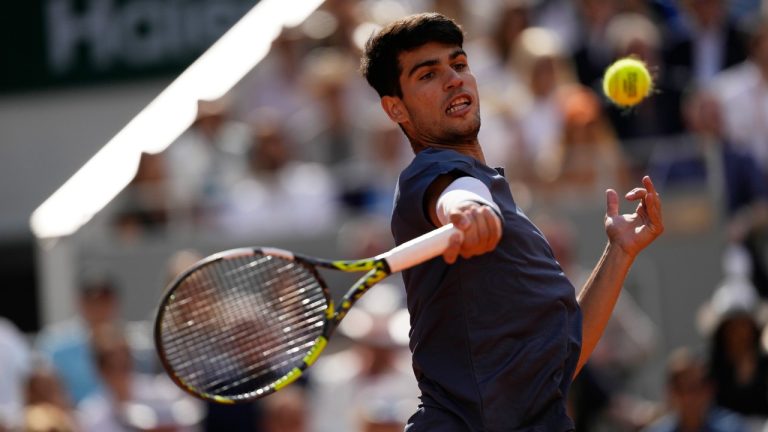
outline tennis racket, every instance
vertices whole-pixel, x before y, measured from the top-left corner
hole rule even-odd
[[[218,253],[203,259],[181,274],[171,283],[162,298],[155,321],[154,335],[157,352],[167,373],[179,387],[198,398],[224,404],[243,402],[263,397],[281,389],[295,381],[316,361],[337,326],[357,300],[375,284],[389,275],[441,255],[448,246],[452,235],[461,231],[448,224],[375,257],[361,260],[331,261],[296,254],[277,248],[239,248]],[[346,293],[337,306],[331,298],[326,284],[318,272],[318,267],[347,272],[366,272]]]

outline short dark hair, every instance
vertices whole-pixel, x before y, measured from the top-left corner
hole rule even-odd
[[[394,21],[383,28],[369,39],[366,44],[360,67],[361,72],[371,86],[376,90],[380,97],[387,96],[395,96],[402,97],[402,91],[399,81],[401,69],[398,58],[400,53],[410,51],[431,42],[462,47],[464,38],[463,30],[455,21],[438,13],[430,12],[411,15]]]

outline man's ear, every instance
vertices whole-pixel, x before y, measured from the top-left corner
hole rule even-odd
[[[381,103],[382,107],[387,114],[391,120],[397,123],[402,123],[408,119],[407,111],[402,101],[399,97],[389,96],[383,96],[381,99]]]

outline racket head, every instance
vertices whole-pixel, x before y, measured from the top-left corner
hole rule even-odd
[[[312,263],[287,251],[269,248],[245,248],[221,252],[202,260],[178,276],[169,286],[163,296],[156,315],[154,332],[156,348],[163,367],[177,385],[192,395],[205,400],[226,404],[250,401],[268,395],[293,382],[314,361],[325,346],[334,309],[328,288]]]

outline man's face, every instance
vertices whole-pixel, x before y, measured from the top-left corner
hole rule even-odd
[[[401,70],[399,79],[403,95],[401,98],[391,98],[390,110],[386,108],[387,103],[383,101],[385,108],[393,119],[402,125],[411,140],[425,145],[462,143],[475,141],[480,127],[480,112],[476,79],[469,68],[466,54],[460,47],[435,43],[429,43],[414,50],[401,53],[399,59]]]

